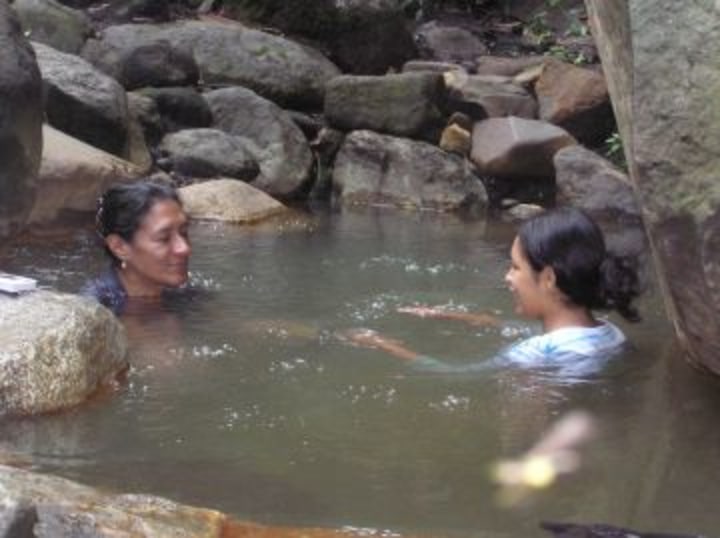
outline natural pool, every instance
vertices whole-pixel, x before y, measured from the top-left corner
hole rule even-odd
[[[357,527],[391,532],[462,536],[547,536],[537,525],[542,520],[606,523],[639,529],[720,535],[715,503],[720,494],[720,392],[717,382],[689,368],[679,356],[657,292],[653,290],[640,302],[645,321],[635,326],[619,322],[634,343],[635,348],[598,375],[573,383],[530,372],[498,371],[469,376],[421,373],[377,351],[352,347],[332,337],[335,330],[367,326],[402,339],[419,350],[457,363],[486,358],[509,340],[494,330],[470,328],[456,322],[416,319],[394,312],[398,306],[420,303],[493,311],[512,318],[511,298],[503,283],[514,225],[489,219],[462,220],[452,216],[377,211],[319,215],[274,226],[247,228],[200,222],[192,226],[194,279],[208,292],[164,316],[137,316],[129,322],[138,344],[127,383],[118,393],[64,414],[0,423],[0,442],[31,456],[35,469],[122,491],[147,492],[224,511],[263,523],[300,526]],[[598,437],[586,447],[581,469],[514,508],[499,507],[488,468],[499,459],[517,456],[529,448],[557,418],[573,408],[589,410],[599,423]],[[81,229],[51,241],[38,239],[2,252],[1,268],[26,274],[60,290],[74,290],[106,264],[90,230]]]

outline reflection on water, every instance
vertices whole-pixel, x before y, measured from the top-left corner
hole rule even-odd
[[[481,221],[465,222],[449,216],[369,213],[319,216],[309,225],[288,226],[281,231],[203,223],[193,226],[193,282],[205,291],[176,309],[153,315],[139,314],[125,321],[134,337],[133,365],[126,385],[111,399],[99,400],[64,414],[0,424],[1,441],[31,456],[37,469],[124,491],[148,492],[219,509],[264,523],[342,527],[366,527],[461,536],[545,536],[537,525],[541,520],[609,523],[638,529],[720,533],[713,503],[720,493],[720,434],[714,424],[720,411],[720,394],[715,383],[689,369],[677,355],[658,297],[650,293],[641,304],[646,321],[632,327],[613,317],[634,343],[634,349],[583,383],[565,383],[537,372],[506,369],[473,376],[421,373],[376,351],[352,347],[334,337],[335,332],[361,326],[379,330],[454,365],[483,359],[531,327],[510,333],[397,314],[397,307],[415,304],[442,304],[471,311],[487,310],[512,318],[511,300],[502,283],[513,233],[512,225]],[[560,416],[573,409],[587,409],[598,423],[599,436],[584,449],[583,467],[510,511],[498,507],[490,470],[497,460],[522,456]],[[10,249],[0,261],[4,270],[23,272],[62,290],[74,290],[105,264],[89,232],[77,232],[65,240]]]

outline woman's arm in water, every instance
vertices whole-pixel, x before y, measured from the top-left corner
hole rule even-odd
[[[370,329],[353,329],[343,333],[342,336],[355,344],[360,346],[384,351],[391,355],[400,359],[411,361],[417,359],[421,354],[407,347],[399,340],[386,337]]]
[[[501,323],[495,316],[485,313],[475,313],[449,310],[439,307],[417,306],[419,307],[402,307],[397,309],[398,312],[426,318],[456,320],[465,322],[475,326],[482,326],[499,327]]]
[[[444,374],[473,374],[483,372],[496,366],[494,359],[466,364],[449,364],[429,356],[421,354],[409,348],[401,341],[384,336],[370,329],[353,329],[340,334],[339,337],[360,346],[375,349],[379,349],[393,356],[409,363],[421,371]]]

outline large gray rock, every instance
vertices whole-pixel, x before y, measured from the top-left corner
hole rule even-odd
[[[126,56],[122,57],[118,70],[118,81],[128,90],[146,87],[165,87],[188,86],[196,85],[199,81],[200,73],[194,58],[189,51],[174,47],[166,42],[161,41],[132,49]]]
[[[259,174],[259,167],[255,159],[248,149],[244,146],[242,138],[236,137],[216,129],[188,129],[166,135],[158,148],[163,158],[168,160],[169,169],[176,173],[194,178],[225,177],[248,181],[252,181]]]
[[[212,113],[206,101],[195,89],[187,87],[166,87],[162,88],[146,88],[137,92],[152,99],[155,103],[155,107],[161,118],[163,132],[170,132],[190,128],[203,128],[212,126]]]
[[[720,84],[720,12],[714,3],[679,3],[672,0],[634,0],[630,3],[619,0],[587,0],[593,31],[597,39],[630,167],[631,176],[639,192],[648,233],[653,244],[658,269],[668,293],[666,302],[682,345],[692,360],[720,375],[720,186],[717,171],[720,167],[720,122],[716,113]]]
[[[93,301],[76,296],[43,291],[36,291],[17,298],[0,296],[0,394],[0,415],[26,415],[66,409],[82,402],[103,385],[112,381],[118,373],[127,368],[127,343],[123,327],[111,312]]]
[[[556,172],[557,196],[559,201],[581,208],[598,217],[621,218],[640,221],[640,210],[632,186],[627,175],[617,168],[613,164],[596,153],[580,145],[572,145],[559,150],[554,157],[554,164]]]
[[[245,146],[254,156],[260,166],[261,175],[253,181],[253,185],[273,196],[284,198],[291,198],[302,193],[311,179],[310,173],[314,157],[302,132],[287,113],[276,105],[247,89],[238,87],[217,90],[203,94],[210,106],[214,119],[215,127],[230,134],[244,139]]]
[[[576,143],[573,137],[561,128],[545,122],[514,117],[492,118],[476,123],[473,129],[471,159],[478,167],[481,173],[498,178],[513,180],[535,179],[540,180],[553,180],[555,173],[553,158],[556,152],[562,148]]]
[[[23,36],[17,17],[4,1],[0,3],[0,164],[0,238],[16,232],[24,225],[35,198],[35,179],[40,163],[42,148],[42,127],[43,114],[41,77],[32,48]]]
[[[382,76],[359,76],[343,75],[332,80],[327,84],[324,109],[325,116],[330,125],[341,130],[355,130],[366,129],[388,134],[436,141],[443,121],[441,110],[444,98],[444,82],[441,74],[417,72]]]
[[[336,158],[333,175],[334,189],[341,203],[352,205],[387,205],[415,209],[452,210],[477,204],[482,205],[486,202],[486,194],[482,183],[472,172],[464,158],[448,153],[435,146],[422,142],[379,134],[369,131],[354,131],[346,137]]]
[[[125,91],[117,81],[94,68],[91,64],[77,56],[63,53],[39,43],[33,43],[36,52],[45,88],[46,102],[45,106],[48,122],[56,128],[89,144],[119,156],[125,156],[128,133],[129,116]]]
[[[107,73],[117,77],[127,57],[139,48],[160,42],[165,42],[182,51],[190,51],[200,70],[202,81],[210,85],[235,85],[248,87],[267,98],[287,106],[318,106],[322,103],[325,83],[339,73],[338,68],[317,51],[285,38],[248,28],[238,23],[199,21],[187,21],[161,25],[137,24],[118,25],[105,29],[100,40],[89,40],[83,50],[83,56]]]
[[[90,19],[83,12],[64,5],[54,0],[14,0],[13,7],[17,12],[23,27],[33,41],[43,43],[63,52],[74,54],[79,53],[87,38],[91,36],[93,31]]]

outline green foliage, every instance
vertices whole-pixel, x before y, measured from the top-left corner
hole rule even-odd
[[[555,36],[553,31],[546,20],[547,14],[545,11],[539,11],[533,15],[533,16],[523,30],[526,37],[538,47],[548,47],[553,41],[554,43]]]
[[[624,170],[628,168],[625,156],[623,144],[619,132],[615,131],[605,141],[605,156],[615,164]]]
[[[574,51],[563,45],[552,45],[547,50],[547,54],[562,61],[576,65],[584,65],[590,63],[590,61],[582,51]]]

